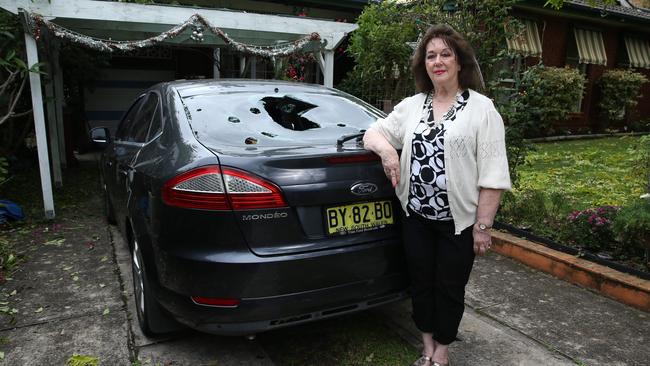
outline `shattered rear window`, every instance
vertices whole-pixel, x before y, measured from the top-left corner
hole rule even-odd
[[[269,146],[294,146],[328,144],[334,144],[340,136],[362,132],[381,115],[379,111],[352,97],[344,94],[325,94],[309,92],[297,93],[262,93],[237,91],[232,93],[194,95],[183,98],[189,120],[198,139],[207,142],[211,141],[221,145],[238,146],[250,145]]]

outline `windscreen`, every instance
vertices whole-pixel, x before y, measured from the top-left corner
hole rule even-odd
[[[309,92],[275,93],[245,92],[238,91],[229,93],[203,94],[184,97],[183,102],[192,127],[198,139],[204,142],[230,146],[245,146],[249,145],[278,147],[287,146],[309,146],[325,144],[333,145],[340,136],[364,132],[377,118],[382,116],[380,111],[350,96],[343,94],[329,94]]]

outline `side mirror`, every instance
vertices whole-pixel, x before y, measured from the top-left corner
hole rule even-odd
[[[104,127],[97,127],[90,130],[90,135],[91,139],[95,145],[103,148],[107,146],[111,142],[111,138],[110,133],[108,128]]]

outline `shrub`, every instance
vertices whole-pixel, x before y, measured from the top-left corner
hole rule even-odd
[[[630,122],[629,129],[630,131],[637,132],[650,132],[650,119],[643,119],[639,120]]]
[[[624,248],[650,249],[650,199],[647,198],[638,200],[629,205],[622,207],[614,220],[612,227],[613,232],[617,240],[622,244]]]
[[[567,224],[563,229],[561,235],[565,241],[592,251],[596,251],[614,247],[614,235],[612,229],[612,223],[619,209],[615,206],[603,206],[579,211],[575,211],[568,215],[567,220]]]
[[[555,240],[566,215],[570,210],[570,202],[565,195],[559,192],[546,193],[540,190],[527,190],[525,191],[519,191],[505,192],[498,213],[497,220],[514,225],[522,229],[529,230],[540,236],[545,236]]]
[[[648,181],[647,192],[650,193],[650,135],[645,135],[640,138],[637,144],[634,148],[630,149],[630,156],[634,157],[633,160],[633,172],[639,177],[643,179]]]
[[[546,67],[541,64],[524,71],[521,81],[521,91],[519,97],[523,107],[517,122],[523,124],[526,137],[535,137],[553,135],[552,124],[558,121],[565,120],[583,93],[585,79],[577,69],[568,68]]]
[[[8,173],[9,175],[7,159],[3,157],[0,157],[0,187],[8,178]]]
[[[599,106],[604,116],[612,121],[619,121],[623,119],[625,115],[626,108],[634,107],[637,103],[637,99],[641,96],[639,92],[641,87],[648,79],[643,75],[632,70],[612,69],[604,72],[598,83],[601,89],[602,95]]]

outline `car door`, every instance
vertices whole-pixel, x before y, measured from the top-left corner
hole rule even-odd
[[[118,127],[115,138],[109,161],[112,166],[110,168],[111,180],[113,183],[113,187],[108,187],[116,216],[120,224],[124,224],[123,218],[127,216],[127,205],[130,189],[128,185],[133,175],[132,169],[132,165],[142,145],[141,140],[145,140],[150,121],[143,121],[140,117],[140,112],[147,99],[147,95],[143,95],[137,99],[127,113]]]

